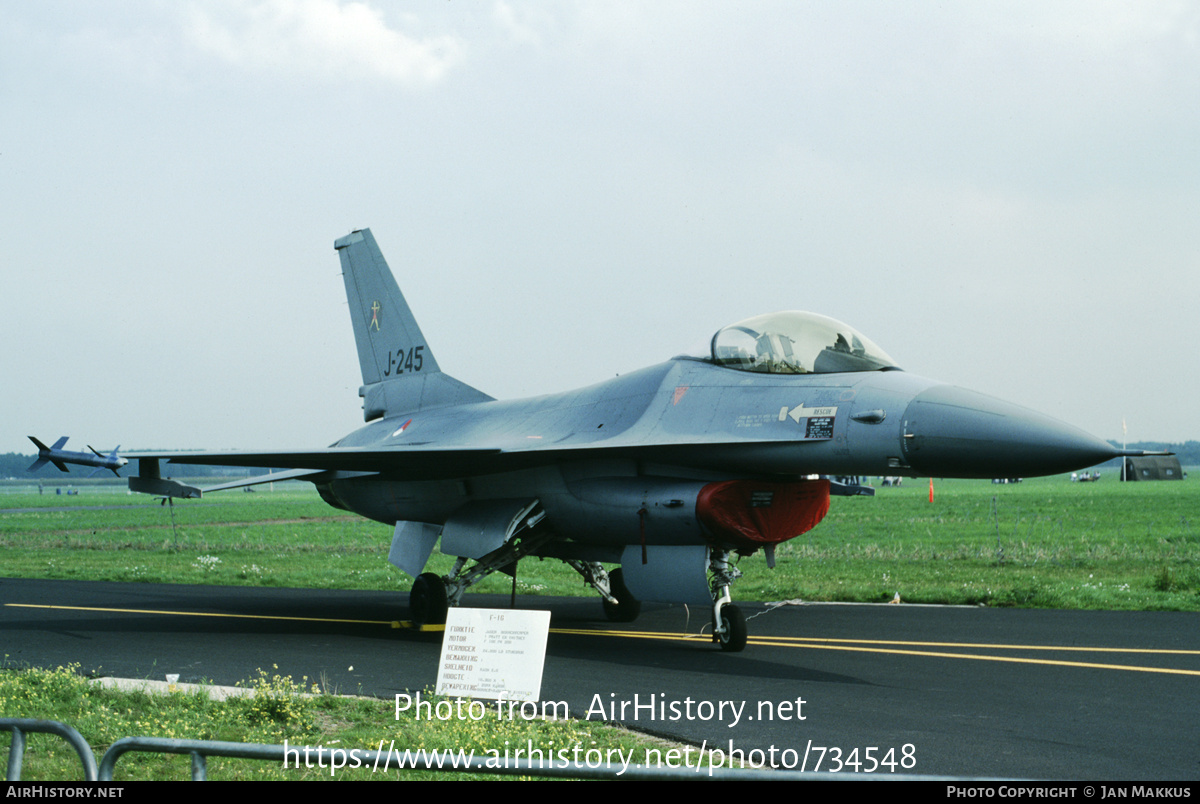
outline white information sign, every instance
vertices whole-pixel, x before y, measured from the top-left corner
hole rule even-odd
[[[441,653],[436,692],[440,695],[486,699],[525,701],[539,701],[550,615],[550,611],[541,611],[451,608],[448,613]]]

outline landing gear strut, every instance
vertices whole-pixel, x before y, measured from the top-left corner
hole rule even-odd
[[[410,618],[416,626],[445,624],[448,607],[457,606],[466,590],[496,571],[511,571],[519,560],[529,554],[554,537],[551,531],[526,531],[520,538],[511,540],[490,553],[477,559],[471,567],[467,568],[468,557],[459,557],[449,575],[440,577],[434,573],[423,573],[414,582],[410,596]],[[532,524],[540,520],[539,516]]]
[[[747,641],[747,629],[744,615],[739,608],[731,603],[730,586],[742,573],[728,561],[729,550],[716,548],[710,554],[709,569],[712,574],[711,589],[714,602],[713,609],[713,641],[718,643],[724,652],[739,652],[745,649]]]

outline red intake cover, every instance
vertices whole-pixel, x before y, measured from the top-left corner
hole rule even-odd
[[[830,485],[827,479],[792,482],[763,482],[744,480],[714,482],[703,487],[697,497],[696,512],[698,518],[720,542],[739,548],[754,549],[763,545],[776,544],[799,536],[816,526],[828,512],[830,501]]]

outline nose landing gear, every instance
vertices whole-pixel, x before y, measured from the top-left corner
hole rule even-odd
[[[730,586],[742,573],[728,561],[730,550],[714,548],[710,556],[709,569],[712,574],[711,586],[713,601],[713,640],[725,652],[740,652],[747,646],[747,629],[744,615],[741,609],[731,603]]]

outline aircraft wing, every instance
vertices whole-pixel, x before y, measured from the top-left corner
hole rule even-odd
[[[794,445],[786,441],[740,439],[736,441],[706,441],[666,444],[609,443],[562,448],[508,449],[497,447],[472,448],[413,445],[400,447],[332,447],[320,450],[265,452],[238,451],[184,452],[148,452],[126,453],[124,457],[141,461],[166,461],[173,464],[218,465],[294,470],[223,485],[221,489],[287,479],[317,480],[316,475],[326,472],[346,472],[382,474],[391,479],[440,479],[516,470],[574,460],[617,458],[703,467],[722,464],[734,454],[749,448],[786,448]]]
[[[160,452],[125,453],[124,457],[133,460],[158,460],[178,464],[253,467],[304,470],[309,474],[331,471],[343,471],[377,473],[383,472],[420,477],[438,477],[460,474],[473,465],[473,461],[499,453],[499,449],[428,448],[414,447],[389,449],[333,447],[319,450],[263,452],[246,451]],[[275,479],[288,479],[276,474]],[[301,472],[290,477],[302,477]]]

